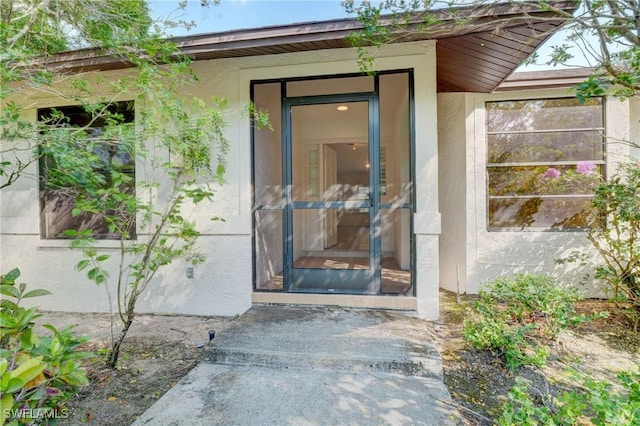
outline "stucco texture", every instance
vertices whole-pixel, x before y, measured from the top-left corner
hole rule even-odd
[[[489,101],[570,97],[574,96],[570,91],[556,89],[522,92],[508,92],[488,95],[468,93],[438,95],[439,116],[440,194],[441,209],[443,217],[443,229],[440,247],[441,253],[440,263],[441,287],[455,291],[459,282],[459,292],[475,294],[488,281],[502,276],[528,272],[554,275],[563,284],[581,284],[587,272],[593,274],[591,265],[581,266],[577,263],[568,264],[556,262],[577,250],[593,255],[593,260],[597,262],[597,256],[590,247],[585,232],[577,231],[555,232],[551,231],[517,230],[491,232],[487,226],[487,152],[485,102]],[[605,102],[605,124],[607,136],[615,143],[606,143],[606,175],[612,175],[620,161],[626,161],[633,152],[629,144],[615,142],[634,140],[633,126],[637,126],[637,120],[632,119],[637,103],[608,98]],[[597,283],[591,280],[588,285],[581,287],[586,296],[602,296]]]
[[[185,99],[195,96],[212,103],[214,97],[226,99],[228,125],[225,134],[230,143],[225,184],[217,189],[214,204],[205,203],[188,209],[186,216],[196,222],[203,235],[198,244],[207,261],[195,267],[193,280],[186,278],[186,263],[177,262],[163,269],[140,302],[139,311],[207,315],[234,315],[244,312],[251,304],[253,277],[252,246],[251,127],[244,109],[250,102],[250,82],[254,80],[349,73],[358,72],[357,53],[353,48],[195,62],[193,68],[201,83],[181,89]],[[33,164],[23,178],[0,193],[0,257],[2,274],[16,266],[23,271],[23,279],[33,288],[47,288],[54,294],[38,301],[45,309],[87,312],[103,312],[109,309],[104,289],[97,287],[73,269],[81,255],[69,249],[66,241],[40,239],[37,165]],[[417,42],[396,45],[376,51],[376,67],[381,70],[416,69],[415,88],[416,139],[415,154],[416,170],[415,195],[419,214],[414,231],[418,236],[416,258],[429,260],[416,263],[419,314],[432,318],[437,317],[437,297],[438,269],[437,265],[439,224],[437,175],[438,171],[436,117],[435,42]],[[25,114],[25,118],[36,121],[36,108],[60,106],[62,101],[49,93],[23,93],[20,104],[33,106]],[[132,77],[131,70],[102,72],[106,80]],[[152,173],[142,159],[136,160],[136,174]],[[115,255],[114,242],[104,241],[99,244],[100,249]],[[135,93],[120,93],[117,100],[135,99]],[[209,220],[214,216],[225,218],[224,222]],[[88,78],[96,83],[96,75],[88,74]],[[58,89],[63,91],[71,89],[63,84]],[[145,108],[141,101],[135,108]],[[109,265],[113,277],[115,270]]]

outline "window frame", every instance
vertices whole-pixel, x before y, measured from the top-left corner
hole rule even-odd
[[[38,179],[39,226],[39,236],[40,242],[47,246],[57,247],[57,242],[67,241],[74,238],[61,235],[62,231],[55,233],[50,231],[47,226],[46,220],[43,216],[46,209],[46,204],[43,192],[47,189],[42,186],[46,178],[43,175],[43,163],[47,161],[46,156],[41,154],[40,147],[38,143],[38,159],[37,163]],[[36,120],[42,124],[42,117],[54,110],[74,109],[72,113],[65,113],[65,116],[80,113],[86,113],[84,107],[79,104],[71,104],[67,105],[52,105],[40,107],[36,109]],[[124,99],[110,102],[108,103],[115,106],[116,112],[130,110],[131,118],[123,120],[123,124],[132,124],[135,129],[136,123],[136,101],[133,99]],[[121,238],[120,233],[95,233],[91,236],[102,245],[120,244],[118,242]],[[133,155],[131,161],[132,166],[130,171],[124,171],[124,173],[132,177],[132,182],[131,186],[135,194],[137,190],[136,169],[137,169],[136,156]],[[134,218],[130,235],[124,241],[136,241],[138,237],[137,226],[137,218]],[[90,125],[86,128],[102,129],[105,126],[94,126]],[[87,135],[87,140],[94,138]],[[134,105],[130,109],[127,104]]]
[[[508,226],[490,226],[490,200],[525,200],[540,199],[544,200],[563,199],[591,199],[595,196],[591,194],[578,194],[514,195],[490,195],[490,169],[498,169],[504,167],[538,167],[545,166],[550,167],[575,166],[581,162],[588,161],[598,167],[600,176],[606,180],[607,176],[607,146],[606,139],[607,117],[606,96],[595,96],[589,99],[596,98],[600,100],[602,127],[575,127],[563,129],[524,130],[508,131],[489,131],[489,121],[488,104],[493,104],[511,102],[524,102],[547,101],[570,99],[577,99],[570,96],[551,96],[545,97],[514,98],[485,100],[483,104],[485,115],[484,125],[485,151],[484,171],[485,175],[485,204],[486,228],[487,232],[587,232],[590,227],[576,227],[530,226],[526,227]],[[528,135],[551,133],[570,133],[572,132],[600,132],[602,141],[602,160],[596,160],[536,161],[495,163],[489,162],[490,152],[490,136],[497,135],[511,135],[515,134]]]

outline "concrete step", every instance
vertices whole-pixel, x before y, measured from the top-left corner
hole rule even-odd
[[[439,364],[431,358],[422,357],[413,359],[388,359],[371,356],[360,358],[319,354],[297,353],[279,351],[257,351],[244,349],[222,348],[211,347],[207,350],[205,359],[210,362],[216,364],[246,366],[256,366],[276,368],[290,368],[327,369],[339,371],[362,372],[382,372],[415,376],[428,377],[442,379],[442,370]]]
[[[436,348],[419,335],[421,320],[409,317],[405,314],[393,312],[333,308],[286,307],[286,314],[280,306],[254,306],[231,327],[218,335],[205,350],[205,359],[213,364],[283,368],[325,369],[354,372],[379,372],[417,376],[442,380],[442,365]]]
[[[415,317],[397,312],[324,307],[318,308],[286,306],[254,306],[215,338],[205,350],[206,358],[136,421],[133,426],[154,425],[196,426],[223,425],[253,426],[276,425],[426,425],[463,425],[462,420],[443,382],[440,356],[431,344],[426,323]]]

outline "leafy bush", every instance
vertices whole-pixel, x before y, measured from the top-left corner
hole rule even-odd
[[[623,391],[618,391],[611,383],[585,378],[581,379],[581,391],[564,391],[557,397],[547,394],[538,394],[542,401],[534,401],[528,389],[526,382],[519,379],[514,387],[510,391],[501,416],[496,423],[501,426],[558,425],[640,425],[640,373],[621,373],[617,376]]]
[[[627,164],[620,165],[617,173],[608,181],[600,183],[595,189],[595,196],[592,202],[595,221],[597,225],[590,230],[588,237],[603,259],[604,263],[596,268],[596,278],[602,279],[605,284],[605,290],[626,316],[634,330],[638,330],[640,323],[640,196],[640,164]]]
[[[16,268],[0,278],[0,293],[3,297],[0,301],[0,426],[7,423],[11,425],[39,423],[54,418],[64,418],[68,414],[63,403],[76,393],[78,389],[88,384],[86,373],[78,362],[92,354],[78,351],[78,346],[87,339],[74,337],[69,327],[59,330],[51,325],[43,325],[53,334],[48,337],[39,337],[34,331],[34,320],[42,315],[37,312],[37,307],[27,308],[20,306],[20,302],[24,299],[50,294],[47,290],[42,289],[27,291],[24,283],[16,284],[16,280],[21,272]]]
[[[491,351],[504,357],[508,368],[514,369],[522,365],[541,366],[545,363],[548,353],[545,343],[557,337],[558,333],[571,325],[586,321],[587,317],[575,314],[574,303],[582,298],[575,288],[561,289],[551,277],[529,274],[519,274],[512,278],[500,278],[489,283],[485,289],[480,291],[478,300],[471,311],[471,319],[465,320],[463,331],[464,339],[478,349]]]

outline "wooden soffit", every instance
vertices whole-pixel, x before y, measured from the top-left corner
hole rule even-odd
[[[435,10],[428,13],[436,16],[440,23],[418,31],[420,17],[394,38],[399,42],[429,40],[436,40],[438,92],[493,92],[525,60],[567,20],[567,14],[573,13],[576,3],[572,1],[554,2],[553,7],[542,10],[536,2],[508,3],[479,7],[458,9],[454,14],[446,10]],[[347,37],[353,32],[362,29],[361,23],[354,19],[334,20],[187,36],[173,39],[183,53],[195,60],[202,60],[267,55],[353,47]],[[46,65],[72,72],[121,69],[132,66],[121,58],[106,54],[96,49],[83,49],[59,54],[46,60]]]

